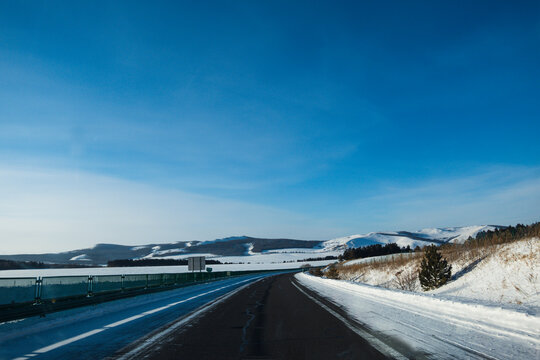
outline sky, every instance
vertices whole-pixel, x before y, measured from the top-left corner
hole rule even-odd
[[[212,239],[236,235],[309,239],[325,239],[374,231],[416,230],[428,227],[529,223],[540,220],[540,2],[536,1],[372,1],[91,1],[0,1],[0,254],[59,251],[93,246],[97,243],[137,244]]]

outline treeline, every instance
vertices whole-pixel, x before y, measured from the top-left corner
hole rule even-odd
[[[476,238],[469,237],[467,243],[480,246],[498,244],[510,242],[526,238],[536,237],[540,237],[540,221],[529,225],[518,224],[515,226],[510,226],[492,231],[492,230],[481,232],[477,234]]]
[[[188,265],[188,259],[140,259],[136,260],[130,259],[120,259],[108,261],[107,266],[110,267],[125,267],[148,266],[171,266]],[[221,261],[208,259],[205,264],[209,265],[222,264]]]
[[[340,255],[339,259],[340,261],[356,259],[377,256],[394,254],[412,252],[412,251],[409,245],[406,247],[400,248],[397,244],[393,243],[389,243],[384,245],[378,244],[370,245],[362,247],[346,249],[342,255]]]
[[[7,270],[30,269],[39,269],[62,268],[82,268],[89,267],[85,265],[69,264],[53,264],[40,262],[30,261],[22,261],[4,260],[0,259],[0,270]]]
[[[313,258],[299,259],[295,261],[299,262],[316,261],[333,260],[337,260],[338,258],[337,256],[333,256],[329,255],[329,256]]]

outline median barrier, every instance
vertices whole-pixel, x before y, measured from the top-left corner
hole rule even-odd
[[[281,270],[255,270],[251,271],[196,272],[156,274],[95,275],[86,276],[68,276],[21,278],[0,278],[0,322],[10,320],[72,308],[147,293],[171,289],[212,281],[258,273],[276,272]]]
[[[90,280],[91,289],[90,290],[89,295],[100,294],[110,292],[115,292],[123,290],[123,275],[104,275],[102,276],[92,276]]]
[[[89,294],[90,289],[89,284],[89,276],[61,276],[59,277],[45,277],[41,278],[41,283],[38,289],[38,295],[36,296],[36,300],[53,300]]]
[[[7,305],[19,303],[30,303],[34,302],[36,298],[37,280],[36,278],[0,278],[0,305]]]

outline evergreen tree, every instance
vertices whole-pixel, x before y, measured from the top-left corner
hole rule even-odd
[[[446,283],[451,277],[451,265],[448,265],[447,260],[442,258],[435,245],[432,245],[425,247],[425,253],[421,263],[421,267],[419,273],[419,280],[424,291],[435,289],[440,287]]]

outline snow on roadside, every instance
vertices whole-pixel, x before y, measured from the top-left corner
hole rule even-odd
[[[458,301],[438,295],[417,293],[388,289],[346,281],[325,279],[301,273],[296,275],[300,283],[343,307],[351,317],[366,326],[383,339],[392,338],[404,342],[416,352],[428,353],[434,358],[468,359],[473,358],[538,358],[540,351],[540,319],[538,315],[494,306],[489,306],[473,301]]]

